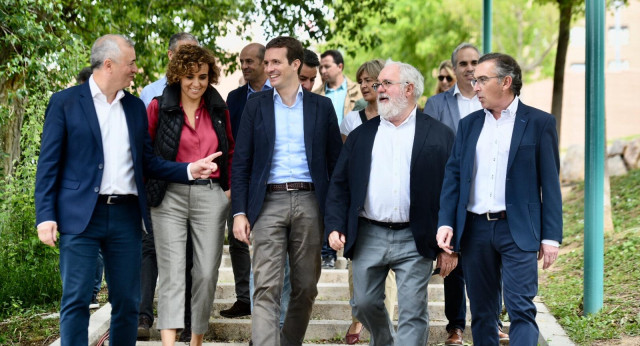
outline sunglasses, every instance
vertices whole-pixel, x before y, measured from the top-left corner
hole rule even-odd
[[[451,76],[447,76],[439,75],[438,78],[439,81],[443,81],[445,78],[448,82],[452,82],[453,78]]]

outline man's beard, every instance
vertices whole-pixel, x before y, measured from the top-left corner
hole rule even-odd
[[[388,121],[392,121],[398,118],[401,114],[409,105],[409,101],[407,97],[403,94],[397,97],[393,98],[386,93],[378,94],[378,97],[383,96],[388,98],[388,102],[384,103],[378,103],[378,111],[381,117],[382,118]]]

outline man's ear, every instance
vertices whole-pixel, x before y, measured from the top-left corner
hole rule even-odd
[[[341,63],[337,65],[341,71],[343,70],[344,66],[344,65],[345,64]]]

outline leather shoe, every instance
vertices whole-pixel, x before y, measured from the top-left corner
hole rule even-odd
[[[221,310],[220,315],[226,318],[235,318],[244,316],[251,315],[251,310],[249,304],[238,300],[234,303],[232,307],[226,310]]]
[[[498,333],[500,344],[509,344],[509,336],[508,334],[503,332],[501,327],[498,327]]]
[[[350,328],[351,330],[351,325],[349,328],[345,336],[345,340],[347,344],[352,345],[353,345],[360,341],[360,335],[364,327],[361,323],[360,325],[360,329],[358,332],[354,333],[349,333]]]
[[[137,332],[137,338],[140,339],[145,339],[145,340],[149,339],[150,335],[150,330],[152,323],[150,319],[150,318],[145,315],[140,315],[139,320]]]
[[[462,330],[458,328],[451,329],[453,330],[448,331],[448,337],[446,341],[445,340],[445,345],[463,345],[463,337],[462,339],[463,332]]]

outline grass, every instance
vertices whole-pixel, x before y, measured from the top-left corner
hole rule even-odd
[[[540,294],[546,304],[573,341],[580,345],[589,345],[596,342],[640,335],[640,256],[640,170],[636,170],[623,177],[611,177],[611,202],[615,231],[604,235],[604,305],[600,312],[584,317],[583,303],[584,237],[584,216],[583,212],[584,194],[584,184],[577,184],[564,200],[564,239],[561,254],[551,270],[541,272]]]

